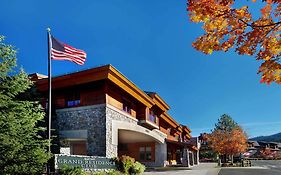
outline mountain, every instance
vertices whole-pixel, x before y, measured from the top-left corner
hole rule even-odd
[[[279,133],[267,136],[260,136],[252,138],[251,138],[248,140],[259,141],[274,142],[281,142],[281,132]]]

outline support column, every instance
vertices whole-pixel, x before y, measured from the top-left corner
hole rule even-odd
[[[167,156],[167,144],[165,143],[156,143],[155,146],[155,166],[166,166]]]
[[[192,151],[190,151],[188,152],[189,156],[189,162],[190,166],[193,166],[194,164],[193,160],[193,156]]]
[[[192,158],[193,166],[195,164],[194,153],[192,150]]]
[[[187,162],[187,167],[190,167],[191,166],[190,163],[189,151],[187,147],[186,149],[186,153],[187,157],[186,156]]]
[[[199,161],[199,149],[197,152],[197,164],[198,166],[200,162]]]

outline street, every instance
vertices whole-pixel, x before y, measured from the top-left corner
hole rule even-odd
[[[251,162],[253,167],[249,168],[222,168],[219,173],[219,175],[280,175],[281,173],[281,161],[279,160],[256,160]]]
[[[252,161],[252,167],[236,167],[218,168],[216,163],[202,163],[198,166],[192,167],[191,170],[174,170],[170,171],[146,172],[143,174],[148,175],[175,175],[226,175],[281,175],[281,160],[259,160],[257,161]]]

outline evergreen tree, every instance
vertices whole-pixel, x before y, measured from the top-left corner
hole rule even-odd
[[[41,106],[38,102],[22,98],[22,94],[26,93],[31,88],[32,83],[28,78],[27,74],[25,74],[23,70],[18,70],[16,64],[16,51],[13,46],[4,43],[4,37],[0,35],[0,174],[39,174],[44,169],[44,165],[48,161],[49,157],[46,151],[47,141],[42,138],[38,133],[43,131],[45,129],[37,125],[39,121],[43,120],[45,114],[44,113]]]
[[[218,120],[218,121],[215,125],[215,126],[214,130],[216,131],[218,130],[226,132],[228,132],[232,131],[235,127],[238,127],[238,124],[228,115],[226,114],[223,114],[223,116],[222,114]]]

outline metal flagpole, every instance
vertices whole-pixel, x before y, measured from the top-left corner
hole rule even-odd
[[[48,142],[49,142],[48,147],[48,151],[49,157],[51,154],[51,110],[52,112],[51,107],[51,78],[51,51],[52,45],[50,32],[50,28],[47,28],[47,32],[48,46],[48,95],[49,93],[48,102]],[[50,160],[47,166],[47,174],[49,175],[50,173]]]

